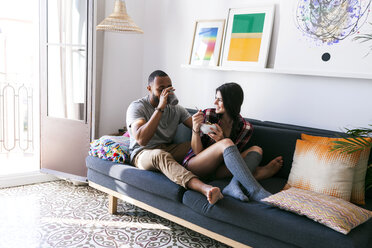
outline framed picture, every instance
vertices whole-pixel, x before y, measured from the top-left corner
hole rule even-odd
[[[354,78],[361,74],[371,78],[372,72],[371,68],[372,62],[372,12],[369,12],[371,1],[358,1],[353,3],[356,7],[342,8],[338,9],[339,5],[335,2],[322,0],[318,1],[319,4],[313,5],[313,1],[297,0],[287,0],[280,3],[280,30],[278,38],[277,49],[275,57],[275,67],[279,69],[304,71],[311,68],[311,70],[325,73],[332,72],[336,76],[339,72],[341,77],[344,73],[352,73]],[[339,9],[336,16],[334,10]],[[332,25],[328,24],[332,21]]]
[[[223,34],[225,22],[225,20],[200,20],[196,21],[193,40],[191,52],[189,62],[189,64],[193,65],[210,66],[218,66],[220,58],[220,54]]]
[[[237,9],[229,9],[228,18],[224,42],[222,62],[222,66],[254,66],[263,68],[266,67],[267,60],[271,37],[274,17],[274,5],[261,6]]]

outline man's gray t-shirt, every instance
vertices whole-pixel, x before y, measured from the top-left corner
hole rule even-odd
[[[154,135],[151,139],[146,146],[140,146],[134,138],[134,136],[131,130],[131,124],[138,120],[142,119],[148,122],[155,111],[155,108],[151,105],[148,96],[142,98],[131,103],[127,110],[126,119],[126,123],[129,131],[130,137],[130,150],[131,154],[130,158],[131,162],[136,154],[142,150],[146,148],[152,148],[158,145],[163,144],[171,143],[175,135],[178,125],[178,124],[182,123],[187,120],[191,116],[187,110],[183,107],[179,105],[167,105],[162,114],[158,127]]]

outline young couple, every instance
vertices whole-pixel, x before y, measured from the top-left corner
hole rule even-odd
[[[205,195],[210,204],[214,204],[226,194],[243,201],[254,200],[258,201],[270,195],[257,181],[274,175],[282,166],[282,157],[277,157],[265,166],[259,166],[262,156],[262,148],[255,146],[244,149],[253,131],[252,125],[243,119],[240,114],[240,109],[243,102],[243,91],[237,83],[226,83],[216,89],[216,95],[214,103],[217,108],[199,111],[191,117],[187,110],[179,105],[170,105],[167,101],[169,95],[174,94],[171,80],[165,72],[157,70],[150,74],[147,87],[149,95],[131,103],[127,111],[126,121],[131,138],[130,142],[131,162],[136,167],[146,170],[159,170],[172,181],[182,186],[199,192]],[[190,142],[178,144],[171,144],[180,122],[192,129],[191,150]],[[198,178],[212,178],[216,179],[232,177],[231,182],[222,191],[218,188],[204,183]],[[214,124],[210,133],[203,134],[200,129],[202,124],[207,122]]]

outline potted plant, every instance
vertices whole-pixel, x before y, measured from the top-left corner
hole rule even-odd
[[[372,136],[372,125],[368,125],[370,127],[366,128],[346,129],[346,137],[341,137],[345,139],[344,141],[333,141],[334,145],[333,146],[332,151],[337,151],[342,152],[351,153],[365,149],[372,148],[372,140],[370,139]],[[367,167],[366,179],[365,183],[366,191],[372,188],[372,164]]]

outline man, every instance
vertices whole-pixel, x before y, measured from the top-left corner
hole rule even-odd
[[[186,169],[180,164],[190,148],[190,142],[179,144],[171,144],[173,138],[176,132],[178,124],[182,123],[192,129],[192,118],[186,109],[179,105],[172,105],[168,104],[168,98],[174,91],[171,80],[165,72],[158,70],[150,74],[147,88],[149,95],[131,103],[127,111],[126,121],[130,136],[131,163],[139,169],[150,170],[159,170],[172,181],[182,186],[199,192],[205,195],[209,203],[213,204],[223,197],[219,188],[204,183],[200,180],[192,173]]]

